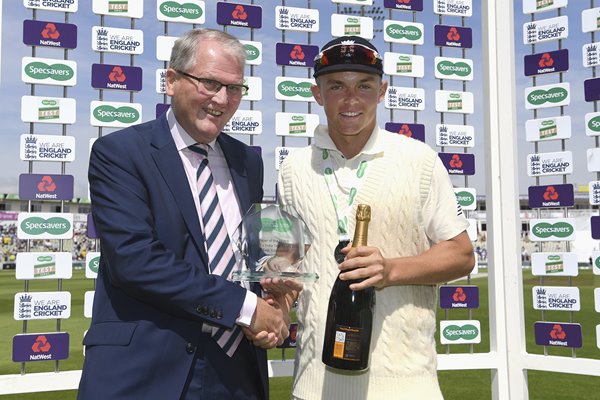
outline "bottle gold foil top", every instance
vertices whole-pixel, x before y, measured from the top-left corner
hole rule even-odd
[[[371,217],[371,209],[369,205],[364,204],[360,204],[357,206],[356,219],[358,221],[370,221]]]
[[[357,206],[356,217],[356,224],[353,241],[352,242],[352,247],[366,246],[368,241],[368,228],[369,222],[371,218],[371,210],[370,205],[360,204]]]

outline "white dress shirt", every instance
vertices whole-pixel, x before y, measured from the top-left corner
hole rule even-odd
[[[238,226],[242,220],[241,207],[234,188],[230,172],[224,154],[215,139],[213,142],[209,143],[208,157],[210,169],[213,176],[220,205],[231,244],[236,260],[236,268],[245,267],[241,252],[235,244],[239,238]],[[173,112],[169,109],[167,113],[167,119],[173,139],[182,161],[194,200],[200,224],[204,229],[203,224],[196,175],[197,170],[201,161],[201,156],[188,148],[188,147],[197,143],[192,138],[175,119]],[[248,290],[239,317],[235,320],[238,325],[249,326],[256,308],[257,300],[256,294]],[[249,288],[246,283],[245,288]]]

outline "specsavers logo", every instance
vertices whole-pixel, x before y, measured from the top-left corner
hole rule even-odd
[[[276,99],[280,100],[303,101],[314,101],[312,93],[310,89],[314,82],[314,80],[310,79],[295,78],[295,79],[287,77],[276,77],[276,90],[275,95]]]
[[[99,120],[104,122],[108,122],[117,121],[125,123],[131,123],[136,121],[139,117],[139,113],[134,108],[125,106],[117,108],[108,105],[106,106],[100,106],[94,109],[94,116]]]
[[[277,232],[286,233],[291,232],[292,228],[292,224],[290,220],[283,218],[276,219],[268,218],[261,218],[262,229],[260,230],[263,232],[273,232],[273,231]]]
[[[443,61],[437,64],[437,70],[442,74],[447,76],[456,75],[461,77],[465,77],[469,76],[472,72],[472,68],[468,64],[464,62],[458,62],[454,63],[449,61]]]
[[[44,62],[35,61],[27,64],[24,70],[25,74],[31,78],[37,80],[42,80],[48,78],[58,81],[66,81],[73,78],[75,72],[70,66],[60,63],[49,65]]]
[[[566,100],[568,96],[568,92],[565,88],[559,87],[555,87],[548,90],[538,89],[540,90],[535,90],[528,94],[527,98],[527,102],[533,105],[541,105],[545,103],[558,103],[562,102]]]
[[[471,205],[475,202],[475,198],[472,193],[471,193],[467,191],[461,191],[457,193],[455,193],[457,200],[461,206],[462,207],[467,207]]]
[[[592,132],[596,133],[600,133],[600,114],[590,118],[587,123],[587,128]]]
[[[457,325],[450,325],[444,328],[443,332],[444,338],[450,341],[456,341],[460,339],[467,340],[472,340],[476,338],[479,334],[479,329],[474,325],[470,324],[466,324],[461,326]]]
[[[442,320],[440,323],[440,340],[441,344],[453,344],[476,343],[480,343],[481,339],[480,330],[481,332],[480,322],[476,320]],[[461,297],[460,293],[455,293],[457,297]]]
[[[416,26],[404,26],[397,24],[391,24],[386,28],[386,32],[391,38],[399,40],[400,39],[406,39],[412,41],[416,41],[421,39],[423,35],[422,31]]]
[[[117,108],[110,105],[102,105],[93,109],[93,117],[102,122],[108,122],[106,123],[117,121],[126,124],[131,124],[137,121],[141,117],[138,111],[132,107],[126,106],[119,107]]]
[[[566,222],[558,222],[553,224],[545,222],[540,222],[532,227],[532,231],[534,235],[540,238],[551,238],[549,237],[565,238],[571,236],[574,232],[574,227],[570,224]]]
[[[244,45],[246,52],[246,60],[248,61],[252,61],[258,59],[260,56],[260,51],[257,47],[250,44],[244,44]]]
[[[100,258],[100,256],[96,256],[98,257],[95,257],[89,261],[88,266],[91,271],[95,273],[98,273]]]
[[[67,219],[60,217],[54,217],[46,219],[39,217],[30,217],[23,220],[20,225],[22,231],[28,235],[37,236],[47,233],[51,235],[63,235],[71,229],[71,224]]]
[[[165,16],[171,18],[183,17],[190,20],[200,18],[203,14],[203,10],[199,5],[192,3],[179,3],[175,1],[169,1],[162,3],[159,7],[159,12]]]
[[[284,96],[289,97],[293,97],[297,96],[305,98],[309,98],[312,97],[312,93],[310,89],[311,84],[307,82],[302,82],[298,83],[291,81],[283,81],[277,86],[278,92]]]

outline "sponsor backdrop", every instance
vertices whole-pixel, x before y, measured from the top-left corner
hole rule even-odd
[[[530,15],[530,21],[522,24],[522,44],[530,49],[530,53],[524,56],[524,76],[530,78],[523,94],[525,108],[529,116],[524,125],[517,128],[525,131],[526,141],[533,143],[530,152],[526,157],[527,169],[530,185],[528,191],[528,204],[534,211],[528,223],[528,239],[536,243],[536,251],[531,256],[532,273],[539,277],[539,286],[534,286],[532,294],[533,304],[524,306],[543,311],[540,316],[544,319],[544,310],[564,311],[561,322],[539,321],[532,327],[537,345],[577,348],[582,347],[582,334],[581,325],[569,323],[577,319],[575,313],[582,308],[578,288],[573,286],[571,278],[579,274],[578,258],[571,245],[577,234],[589,234],[590,230],[575,225],[582,219],[569,218],[569,208],[575,206],[573,177],[574,163],[587,161],[587,171],[596,173],[596,180],[589,182],[589,204],[596,205],[600,199],[600,188],[598,174],[600,170],[600,151],[598,139],[595,137],[595,147],[587,149],[586,156],[574,154],[566,148],[572,136],[572,124],[585,120],[585,135],[593,137],[600,136],[600,115],[595,102],[600,99],[600,85],[594,67],[600,64],[597,45],[594,41],[594,32],[600,29],[600,7],[581,10],[580,21],[574,21],[561,13],[567,5],[568,0],[523,0],[523,13]],[[590,41],[581,48],[563,48],[564,40],[569,37],[570,29],[579,28],[574,22],[581,23],[581,32],[589,34]],[[585,102],[594,102],[588,108],[595,110],[586,114],[572,111],[569,107],[572,101],[571,92],[584,92]],[[570,76],[567,71],[582,60],[587,75],[593,78]],[[600,239],[600,217],[592,216],[590,221],[592,239]],[[589,259],[593,263],[600,263],[597,252]],[[552,285],[545,284],[544,279],[551,276],[557,278],[552,280]]]
[[[22,22],[22,44],[31,48],[31,56],[21,59],[22,84],[31,86],[31,94],[21,97],[21,120],[30,127],[20,138],[20,159],[28,164],[30,172],[19,177],[19,197],[24,200],[67,200],[73,197],[74,177],[64,173],[64,165],[75,161],[76,134],[70,127],[87,112],[97,138],[120,128],[146,121],[164,113],[169,106],[165,90],[165,72],[176,34],[193,27],[217,27],[240,37],[246,48],[248,61],[245,82],[249,87],[242,105],[224,130],[254,146],[256,137],[271,135],[279,141],[272,147],[255,146],[265,154],[274,152],[273,171],[277,171],[282,160],[296,148],[310,143],[317,124],[326,122],[311,93],[313,61],[323,43],[335,36],[354,35],[376,40],[384,61],[385,77],[390,83],[378,121],[388,130],[426,142],[435,147],[454,184],[458,207],[472,224],[467,233],[475,243],[481,234],[471,214],[476,212],[477,192],[468,179],[478,173],[476,151],[481,148],[482,73],[472,53],[481,48],[480,31],[474,34],[470,18],[481,3],[468,0],[332,0],[334,12],[322,13],[315,2],[269,7],[239,2],[219,2],[163,0],[22,0],[23,5],[32,15]],[[579,291],[567,277],[578,275],[577,261],[568,248],[575,235],[575,220],[568,217],[568,207],[574,206],[574,187],[568,182],[575,158],[564,146],[571,137],[571,118],[585,119],[586,136],[600,136],[600,115],[595,102],[600,99],[600,85],[594,67],[600,65],[599,43],[594,43],[594,32],[600,29],[600,7],[581,11],[582,31],[590,33],[590,42],[581,49],[565,49],[561,42],[569,36],[569,18],[560,14],[568,0],[522,0],[522,12],[532,18],[522,26],[522,44],[532,50],[524,58],[523,76],[531,82],[520,96],[530,118],[518,129],[532,146],[522,178],[530,180],[529,205],[540,212],[529,224],[528,239],[538,242],[539,251],[532,255],[532,271],[541,278],[534,290],[532,309],[565,311],[566,322],[580,309]],[[14,332],[12,361],[25,363],[68,358],[69,333],[61,332],[60,321],[70,317],[71,297],[69,292],[24,292],[14,294],[14,316],[15,320],[57,319],[57,332]],[[480,343],[482,332],[476,314],[479,304],[479,288],[469,280],[466,286],[441,285],[438,298],[446,316],[439,326],[439,343],[449,346]],[[27,282],[33,279],[70,279],[73,262],[60,245],[56,252],[25,252],[18,254],[16,278]],[[73,238],[74,215],[63,212],[58,213],[23,212],[18,215],[18,238],[26,240],[61,240]],[[581,325],[558,321],[547,322],[542,320],[527,328],[540,346],[581,347]],[[587,169],[598,177],[589,183],[590,205],[600,205],[600,145],[587,150]],[[89,75],[83,77],[69,52],[83,49],[94,54]],[[582,91],[593,112],[570,116],[571,91]],[[86,254],[85,272],[92,289],[102,249]],[[68,88],[84,85],[98,93],[87,105],[69,95]],[[91,7],[98,20],[82,27],[69,22],[68,17]],[[566,79],[571,60],[582,60],[590,79]],[[154,51],[154,66],[141,68],[136,57]],[[46,173],[42,162],[61,162],[62,174]],[[600,217],[591,217],[592,237],[600,239]],[[85,293],[85,317],[90,318],[94,291]],[[153,107],[146,107],[134,98],[139,94],[157,99]],[[549,275],[565,278],[561,285],[545,285],[542,278]],[[467,319],[452,318],[453,308],[467,309]],[[593,253],[593,271],[600,275],[600,253]],[[89,216],[86,235],[92,240],[97,239]],[[164,32],[154,35],[141,27],[162,26]],[[266,36],[274,29],[282,35],[277,44]],[[52,123],[62,127],[60,134],[45,134]],[[73,335],[79,341],[81,331]]]
[[[310,88],[313,83],[312,68],[320,46],[333,37],[356,34],[372,41],[378,34],[386,77],[390,83],[382,108],[389,111],[380,122],[387,130],[429,143],[440,150],[440,159],[453,177],[459,212],[469,213],[476,210],[476,189],[468,186],[468,177],[476,174],[475,135],[482,136],[469,121],[482,94],[468,90],[473,81],[481,83],[481,74],[475,73],[476,65],[468,53],[477,41],[468,22],[473,13],[472,0],[440,0],[426,4],[421,0],[362,0],[334,1],[334,12],[323,13],[308,0],[306,7],[278,5],[273,9],[251,4],[225,1],[208,4],[201,0],[158,0],[154,2],[139,0],[23,0],[23,6],[31,12],[31,17],[23,21],[23,44],[31,48],[31,56],[22,58],[21,79],[32,87],[31,94],[21,98],[21,120],[30,126],[29,132],[20,136],[20,158],[32,167],[40,162],[72,163],[75,159],[76,138],[70,128],[86,109],[97,138],[118,129],[157,117],[169,108],[169,100],[165,93],[165,72],[176,35],[170,34],[173,27],[181,31],[200,26],[216,27],[237,35],[246,47],[248,63],[245,82],[249,87],[240,109],[224,129],[254,146],[254,137],[266,134],[265,125],[271,127],[280,144],[272,149],[258,149],[275,153],[273,169],[276,173],[282,160],[296,148],[310,143],[316,126],[325,122],[320,107],[316,107]],[[476,286],[445,286],[441,288],[440,304],[444,309],[467,308],[470,320],[443,323],[440,338],[442,344],[480,343],[480,322],[471,318],[471,310],[479,308],[479,292]],[[26,362],[63,359],[67,357],[69,335],[65,332],[29,334],[14,332],[13,361]],[[56,318],[60,331],[60,320],[70,317],[71,299],[68,292],[15,293],[15,320]],[[23,239],[72,239],[74,215],[67,213],[21,212],[18,218],[18,238]],[[66,252],[22,252],[17,257],[17,279],[70,279],[73,262]],[[19,197],[24,200],[71,200],[75,183],[72,175],[45,173],[21,174],[19,181]],[[69,52],[84,48],[95,54],[90,76],[82,76]],[[97,98],[84,105],[69,95],[66,88],[87,85],[97,92]],[[90,7],[99,20],[87,27],[69,23],[69,17]],[[100,252],[87,252],[85,259],[86,278],[95,280]],[[277,43],[259,41],[267,20],[282,35]],[[153,37],[135,26],[148,21],[163,22],[163,32]],[[137,66],[137,57],[154,48],[156,61],[153,69]],[[134,98],[141,92],[156,96],[156,105],[149,109]],[[257,73],[255,69],[266,63],[263,53],[269,53],[275,75]],[[63,90],[62,96],[39,95],[32,89],[57,86]],[[88,291],[84,300],[85,317],[90,317],[94,291]],[[48,123],[64,127],[60,135],[44,135]],[[436,117],[420,124],[419,116],[425,110]],[[95,232],[88,216],[87,238],[96,240]],[[266,101],[279,105],[275,112],[265,112]],[[478,239],[475,223],[468,229],[472,240]],[[425,46],[435,50],[437,57],[425,57]],[[153,78],[155,84],[144,88],[144,76]],[[319,44],[312,44],[312,34],[320,35]],[[439,23],[424,23],[424,15]],[[41,49],[54,56],[37,56]]]

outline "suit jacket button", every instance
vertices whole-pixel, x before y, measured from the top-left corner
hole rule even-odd
[[[186,346],[186,352],[190,354],[194,353],[196,349],[196,347],[191,343],[187,343]]]
[[[196,307],[196,310],[198,313],[207,314],[208,311],[206,306],[204,305],[200,305]]]
[[[222,310],[218,310],[216,313],[216,319],[219,320],[223,318],[223,314]]]
[[[216,316],[216,312],[215,310],[211,308],[210,311],[210,316],[213,318],[217,317]]]

